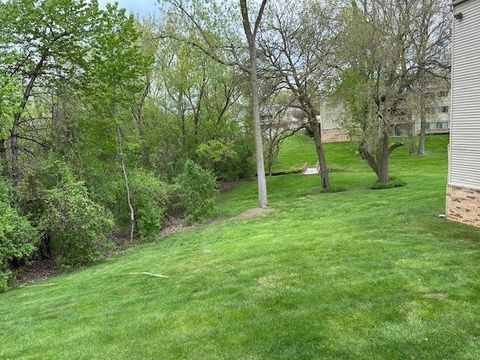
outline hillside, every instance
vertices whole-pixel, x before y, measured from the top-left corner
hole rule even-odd
[[[326,153],[333,185],[346,188],[345,193],[315,194],[313,190],[318,187],[318,176],[288,175],[268,178],[268,184],[272,211],[260,217],[248,218],[236,216],[256,204],[256,186],[254,181],[241,184],[218,197],[218,221],[194,229],[168,236],[154,243],[136,247],[108,261],[83,269],[0,294],[0,359],[7,359],[306,359],[317,358],[340,359],[422,359],[445,358],[468,359],[480,358],[480,286],[480,230],[437,218],[444,211],[448,137],[436,136],[428,139],[426,157],[408,156],[406,148],[397,149],[392,158],[392,174],[406,181],[408,186],[386,190],[366,190],[375,177],[355,153],[355,145],[347,143],[326,144]],[[312,140],[302,134],[292,138],[282,148],[276,170],[285,171],[301,167],[305,161],[315,162]]]

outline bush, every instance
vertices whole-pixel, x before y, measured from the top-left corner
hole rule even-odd
[[[217,177],[221,178],[225,177],[229,167],[229,164],[237,157],[237,153],[233,148],[233,143],[230,141],[226,141],[219,139],[215,139],[199,145],[196,151],[196,153],[199,158],[200,164],[205,168],[214,172]]]
[[[136,214],[136,226],[138,235],[143,240],[158,234],[163,224],[164,219],[168,203],[170,189],[169,186],[161,181],[152,174],[148,172],[140,170],[135,170],[129,177],[132,194],[132,203]]]
[[[43,199],[44,205],[44,213],[41,220],[41,228],[51,234],[52,248],[57,263],[64,266],[72,266],[91,262],[106,249],[112,245],[108,238],[113,226],[112,216],[102,207],[91,200],[88,196],[87,191],[82,182],[68,182],[58,187],[45,191]]]
[[[214,207],[214,198],[217,192],[216,185],[216,181],[214,175],[209,171],[204,169],[190,160],[186,161],[182,173],[176,177],[175,182],[176,191],[180,201],[180,206],[184,209],[187,222],[197,221],[204,219],[213,213]]]
[[[111,243],[108,238],[113,226],[111,213],[91,199],[85,186],[82,182],[76,180],[67,166],[63,161],[54,159],[47,159],[33,172],[27,175],[21,185],[20,191],[22,203],[24,208],[36,222],[35,226],[47,236],[43,237],[46,241],[50,240],[52,244],[44,244],[49,248],[57,263],[63,266],[71,266],[84,264],[93,260],[105,249],[110,247]]]
[[[205,169],[212,171],[218,179],[228,181],[237,179],[250,177],[255,171],[253,159],[254,155],[252,151],[252,145],[249,140],[233,142],[233,140],[223,139],[215,139],[201,144],[197,147],[196,154],[200,165]]]
[[[14,280],[13,274],[6,266],[14,258],[20,259],[29,256],[35,250],[38,237],[36,231],[25,217],[21,216],[15,209],[10,206],[8,197],[9,189],[5,184],[0,183],[0,291],[5,290]]]

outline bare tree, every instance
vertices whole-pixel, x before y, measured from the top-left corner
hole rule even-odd
[[[294,135],[299,131],[305,128],[303,121],[304,113],[300,111],[300,114],[286,114],[290,110],[287,103],[276,107],[268,107],[267,111],[268,113],[263,116],[262,127],[265,146],[265,152],[267,160],[267,167],[269,176],[273,176],[273,165],[274,165],[279,153],[281,143],[288,138]]]
[[[319,106],[321,93],[326,81],[332,73],[331,63],[334,49],[332,20],[331,16],[335,13],[335,6],[329,6],[319,2],[283,0],[272,5],[267,14],[267,20],[259,40],[259,45],[269,67],[266,71],[269,76],[274,78],[292,93],[292,105],[302,110],[308,120],[309,127],[312,129],[320,170],[321,187],[326,188],[330,186],[328,171],[322,141],[320,124],[317,119],[320,114]]]
[[[439,76],[440,77],[448,80],[450,71],[449,62],[450,57],[449,52],[451,37],[450,1],[445,0],[424,0],[412,2],[413,10],[413,15],[409,21],[411,34],[413,34],[412,51],[414,58],[412,59],[416,66],[416,86],[419,103],[420,120],[421,124],[420,129],[418,155],[425,155],[426,124],[426,110],[429,105],[431,98],[432,89],[438,81]]]

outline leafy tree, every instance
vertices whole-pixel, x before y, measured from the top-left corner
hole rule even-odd
[[[389,156],[397,147],[401,146],[402,142],[389,143],[391,127],[404,113],[404,100],[408,85],[410,69],[402,68],[402,58],[409,41],[403,34],[402,25],[397,20],[400,13],[394,2],[389,1],[377,0],[361,8],[354,4],[343,13],[343,31],[339,39],[342,46],[338,54],[345,64],[340,70],[340,81],[337,88],[338,93],[349,111],[349,119],[344,123],[351,133],[359,142],[359,153],[376,174],[380,183],[386,183],[390,181],[389,170]]]
[[[18,78],[22,88],[21,97],[12,105],[15,110],[8,126],[9,133],[7,137],[0,138],[0,144],[1,152],[5,152],[5,144],[9,142],[11,161],[11,175],[15,183],[20,179],[20,170],[18,166],[20,151],[28,152],[28,148],[21,145],[20,141],[28,142],[42,145],[41,142],[27,134],[27,125],[38,124],[43,118],[30,113],[28,108],[37,95],[54,89],[58,84],[75,83],[86,70],[87,62],[93,43],[92,38],[97,32],[100,11],[97,1],[75,0],[50,0],[46,1],[24,0],[11,0],[0,3],[0,72],[14,78]]]
[[[222,139],[215,139],[199,145],[196,151],[201,163],[204,167],[211,170],[219,177],[226,173],[230,162],[237,157],[237,153],[235,151],[231,142],[225,141]]]
[[[91,55],[92,59],[90,71],[86,77],[85,89],[92,114],[96,115],[114,130],[116,142],[118,160],[124,180],[126,199],[130,214],[130,240],[133,240],[135,225],[135,210],[132,203],[132,197],[126,165],[122,126],[129,117],[139,95],[144,90],[143,76],[147,71],[150,59],[142,53],[138,42],[139,36],[133,16],[126,17],[123,9],[118,10],[116,5],[108,4],[105,11],[101,13],[101,20],[95,46]]]

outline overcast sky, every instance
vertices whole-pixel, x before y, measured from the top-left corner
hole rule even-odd
[[[143,15],[159,14],[159,9],[157,5],[156,0],[117,0],[119,7],[124,8],[129,12],[136,13],[142,16]],[[112,3],[116,1],[104,0],[99,0],[99,4],[103,7],[107,3]]]

